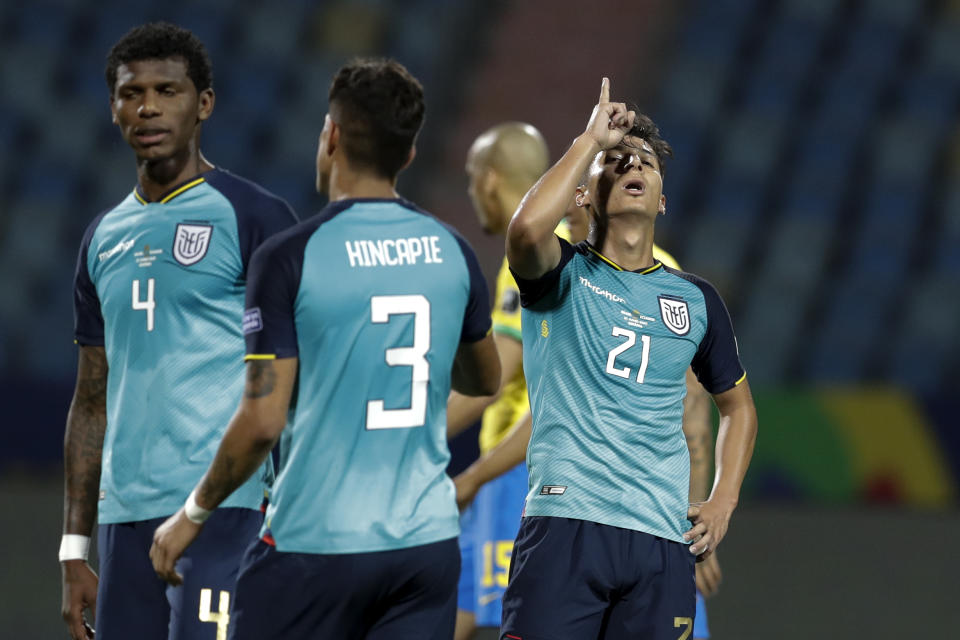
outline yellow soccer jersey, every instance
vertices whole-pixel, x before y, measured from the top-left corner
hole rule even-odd
[[[525,378],[521,367],[505,385],[499,399],[484,411],[479,439],[481,455],[495,447],[507,434],[509,430],[529,409],[529,402]],[[519,291],[512,275],[509,270],[508,261],[504,258],[496,280],[495,303],[492,315],[493,331],[521,342],[521,309]],[[654,259],[671,268],[679,269],[679,265],[669,253],[654,245],[653,250]],[[565,239],[569,239],[569,231],[564,221],[556,229],[556,234]]]
[[[506,383],[498,400],[486,409],[483,415],[479,440],[481,454],[486,453],[500,442],[519,418],[529,411],[529,403],[525,378],[521,366],[514,376]],[[521,342],[521,309],[519,291],[512,275],[509,270],[508,261],[504,258],[496,280],[495,300],[492,318],[494,332]],[[569,231],[565,222],[561,222],[556,231],[557,235],[565,239],[569,239]]]
[[[653,259],[662,263],[666,266],[675,269],[680,270],[680,266],[672,256],[672,255],[662,249],[655,244],[653,245]]]

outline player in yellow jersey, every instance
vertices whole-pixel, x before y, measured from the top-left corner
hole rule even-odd
[[[525,379],[523,375],[519,292],[505,259],[497,276],[493,321],[495,337],[502,364],[502,385],[500,395],[483,398],[452,397],[448,409],[448,434],[452,437],[483,416],[480,437],[481,458],[455,479],[458,500],[465,509],[462,519],[461,548],[462,560],[456,640],[473,637],[475,629],[500,626],[500,597],[506,585],[513,543],[528,486],[524,460],[531,424]],[[547,168],[549,160],[545,141],[533,126],[521,123],[504,123],[485,132],[473,143],[467,161],[471,198],[480,223],[488,233],[503,234],[513,212],[527,190]],[[684,409],[684,429],[691,455],[691,502],[704,501],[710,489],[711,418],[708,397],[690,371]],[[585,187],[581,187],[571,202],[565,222],[556,232],[574,245],[587,237],[592,216],[584,199]],[[697,566],[697,589],[710,596],[721,580],[719,566],[714,555]],[[695,639],[709,638],[702,601],[699,596]],[[670,267],[680,268],[671,255],[654,245],[654,258]]]
[[[527,473],[521,457],[479,491],[475,501],[461,516],[461,577],[458,597],[457,640],[471,637],[476,626],[498,628],[500,623],[500,600],[507,583],[509,563],[527,488]],[[549,167],[549,154],[545,140],[534,126],[518,122],[509,122],[491,128],[476,139],[469,152],[466,167],[470,180],[469,194],[480,223],[487,233],[504,236],[509,221],[524,195]],[[495,342],[501,359],[501,389],[499,395],[475,399],[452,393],[448,408],[448,435],[454,436],[483,416],[480,438],[481,455],[488,454],[518,422],[530,415],[525,378],[523,374],[519,293],[505,259],[498,275],[492,317]]]

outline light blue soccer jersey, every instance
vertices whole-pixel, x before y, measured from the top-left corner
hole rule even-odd
[[[527,458],[530,476],[525,515],[575,518],[640,531],[679,542],[688,528],[689,455],[682,429],[683,399],[686,393],[685,372],[690,365],[709,393],[726,391],[745,379],[728,313],[715,289],[703,279],[657,264],[641,272],[624,271],[583,242],[575,247],[560,239],[562,258],[557,268],[535,281],[518,280],[523,307],[523,360],[531,401],[533,428]]]
[[[283,466],[270,496],[264,538],[281,551],[333,554],[370,552],[412,547],[455,537],[459,531],[453,484],[446,474],[449,455],[446,438],[446,406],[451,384],[451,366],[460,343],[481,340],[491,328],[486,286],[472,249],[456,232],[404,200],[357,199],[335,202],[315,217],[271,239],[253,256],[245,319],[248,359],[299,357],[299,373],[295,417],[289,426]]]
[[[107,423],[103,451],[98,519],[101,524],[144,520],[174,514],[209,466],[242,393],[244,345],[242,327],[246,267],[253,250],[266,238],[296,221],[287,203],[242,178],[216,168],[175,188],[156,202],[148,202],[138,190],[93,221],[84,237],[78,262],[75,288],[76,340],[82,346],[104,346],[108,362]],[[223,506],[259,507],[271,470],[269,465],[234,493]]]

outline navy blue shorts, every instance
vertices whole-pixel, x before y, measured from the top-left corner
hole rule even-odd
[[[640,638],[652,640],[674,640],[691,637],[695,611],[695,559],[686,545],[641,532],[575,519],[529,516],[523,519],[514,549],[509,585],[504,596],[501,638],[509,640],[557,640],[591,638],[613,639]]]
[[[460,567],[460,557],[456,537],[439,542],[398,550],[351,554],[321,554],[282,552],[261,540],[247,551],[238,579],[229,635],[230,640],[313,640],[319,638],[340,638],[376,640],[449,640],[453,636],[456,613],[457,583]]]
[[[99,580],[96,619],[96,640],[222,640],[226,633],[230,601],[241,560],[246,550],[257,538],[264,517],[260,511],[242,508],[222,508],[214,511],[197,538],[176,565],[185,582],[179,587],[171,587],[157,577],[149,557],[154,532],[167,518],[158,518],[142,521],[101,525],[98,532]]]

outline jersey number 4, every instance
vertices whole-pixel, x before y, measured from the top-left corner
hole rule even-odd
[[[148,332],[154,331],[154,312],[156,305],[154,296],[155,288],[155,279],[150,277],[147,281],[147,291],[146,300],[141,300],[140,279],[133,280],[132,285],[132,306],[133,310],[143,310],[147,312],[146,321],[146,327]]]
[[[631,330],[614,326],[611,333],[615,337],[625,337],[626,340],[609,351],[605,370],[608,374],[627,379],[631,377],[631,368],[626,366],[618,368],[615,362],[617,357],[632,347],[636,344],[637,336],[635,332]],[[643,384],[649,361],[649,355],[651,338],[647,335],[640,336],[642,347],[641,362],[637,370],[636,383]]]
[[[430,366],[426,357],[431,345],[430,302],[424,295],[413,295],[375,296],[371,298],[371,321],[376,324],[387,323],[392,315],[414,314],[414,338],[412,346],[388,348],[385,352],[385,360],[388,366],[411,366],[411,396],[408,409],[385,409],[383,399],[367,401],[366,429],[385,429],[419,427],[425,425],[430,371]]]

